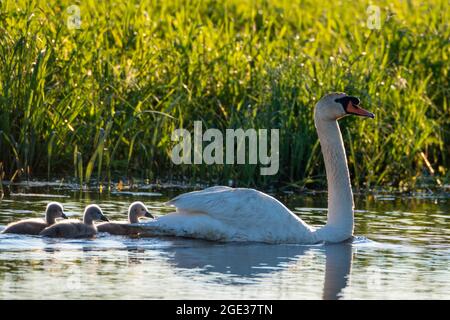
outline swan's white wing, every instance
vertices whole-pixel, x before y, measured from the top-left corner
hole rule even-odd
[[[168,214],[135,227],[142,229],[142,236],[153,236],[164,235],[190,237],[218,241],[257,241],[273,243],[309,243],[314,242],[313,229],[307,225],[276,199],[268,195],[253,189],[221,187],[214,187],[203,190],[182,194],[167,203],[176,207],[177,212]]]
[[[171,200],[167,204],[175,206],[178,213],[191,214],[205,214],[228,225],[243,228],[255,229],[259,228],[266,229],[276,229],[278,226],[282,228],[287,228],[289,223],[305,224],[280,202],[271,196],[253,189],[241,188],[232,188],[220,186],[221,187],[212,187],[201,191],[197,191],[183,194]]]

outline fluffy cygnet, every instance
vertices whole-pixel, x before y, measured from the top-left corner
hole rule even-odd
[[[67,216],[64,214],[63,207],[60,203],[56,202],[51,202],[47,204],[45,215],[45,219],[27,219],[17,222],[9,224],[6,228],[2,233],[26,234],[31,235],[38,235],[41,231],[50,226],[55,224],[57,218],[62,218],[67,219]]]
[[[72,221],[61,223],[56,224],[46,228],[39,234],[46,237],[63,238],[90,238],[94,237],[97,232],[97,229],[93,222],[99,220],[106,221],[110,221],[104,216],[100,207],[96,205],[90,205],[85,208],[83,219],[83,221]]]
[[[98,224],[97,227],[98,232],[106,232],[115,235],[134,235],[138,234],[137,230],[129,226],[131,224],[139,223],[139,218],[144,217],[155,218],[148,212],[147,208],[142,202],[138,201],[133,203],[129,206],[128,213],[128,222],[110,222]]]

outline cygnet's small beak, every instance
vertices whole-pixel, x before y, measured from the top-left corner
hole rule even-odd
[[[68,218],[64,213],[63,211],[61,214],[61,218],[65,219],[69,219]]]
[[[144,216],[147,217],[154,219],[156,219],[154,217],[150,212],[146,211]]]
[[[109,222],[109,220],[106,216],[102,215],[101,217],[101,221],[105,221]]]

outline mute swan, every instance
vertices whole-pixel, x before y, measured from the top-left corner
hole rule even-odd
[[[95,220],[109,221],[103,214],[99,206],[95,205],[90,205],[85,208],[83,219],[83,222],[79,221],[70,221],[62,223],[55,224],[51,226],[44,229],[39,235],[47,237],[60,238],[91,238],[98,232],[93,222]]]
[[[5,230],[4,229],[2,233],[26,234],[31,235],[37,235],[43,230],[47,227],[52,225],[56,223],[56,218],[60,218],[67,219],[67,217],[64,213],[63,207],[60,203],[56,202],[51,202],[47,204],[45,215],[45,219],[28,219],[13,223],[7,226]]]
[[[218,241],[251,241],[271,243],[296,243],[341,242],[351,237],[353,233],[354,220],[353,215],[353,198],[343,142],[337,120],[350,114],[374,118],[373,114],[361,108],[359,99],[342,93],[333,93],[325,95],[315,105],[314,119],[324,159],[328,186],[328,212],[326,225],[317,229],[308,225],[275,198],[259,191],[252,189],[219,186],[180,195],[167,203],[176,207],[176,211],[139,226],[142,230],[140,236],[155,236],[162,235],[187,237]]]
[[[128,212],[128,222],[107,222],[96,225],[98,232],[106,232],[115,235],[132,235],[137,234],[136,229],[130,228],[130,224],[139,223],[139,217],[148,217],[154,219],[154,218],[148,211],[147,207],[140,201],[137,201],[132,203],[129,207]]]

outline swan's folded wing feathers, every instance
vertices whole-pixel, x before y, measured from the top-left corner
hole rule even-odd
[[[207,188],[202,190],[194,191],[186,193],[181,194],[165,203],[167,205],[173,205],[177,207],[178,206],[174,203],[180,203],[180,200],[186,200],[186,198],[190,198],[193,196],[197,196],[205,194],[210,194],[212,193],[226,191],[231,189],[232,190],[233,188],[225,186],[215,186],[213,187]]]
[[[254,189],[221,187],[215,187],[188,193],[178,196],[167,203],[176,207],[176,211],[139,225],[141,236],[155,236],[166,235],[198,238],[217,241],[259,241],[272,243],[283,242],[291,243],[304,242],[311,242],[311,228],[275,198]]]
[[[233,190],[233,188],[232,187],[224,186],[214,186],[202,190],[199,192],[216,192],[229,190]]]
[[[267,195],[254,189],[221,187],[213,187],[201,191],[197,191],[183,194],[169,201],[168,204],[174,205],[179,213],[185,213],[189,214],[196,213],[202,213],[224,222],[237,221],[243,223],[243,219],[256,224],[258,224],[269,217],[261,213],[272,207],[280,214],[280,209],[290,216],[290,211],[274,198]]]
[[[245,201],[248,196],[247,189],[236,189],[224,187],[225,188],[217,187],[213,187],[200,191],[195,191],[183,194],[167,202],[166,204],[176,206],[177,212],[184,213],[201,213],[213,216],[219,216],[232,214],[239,202]]]

